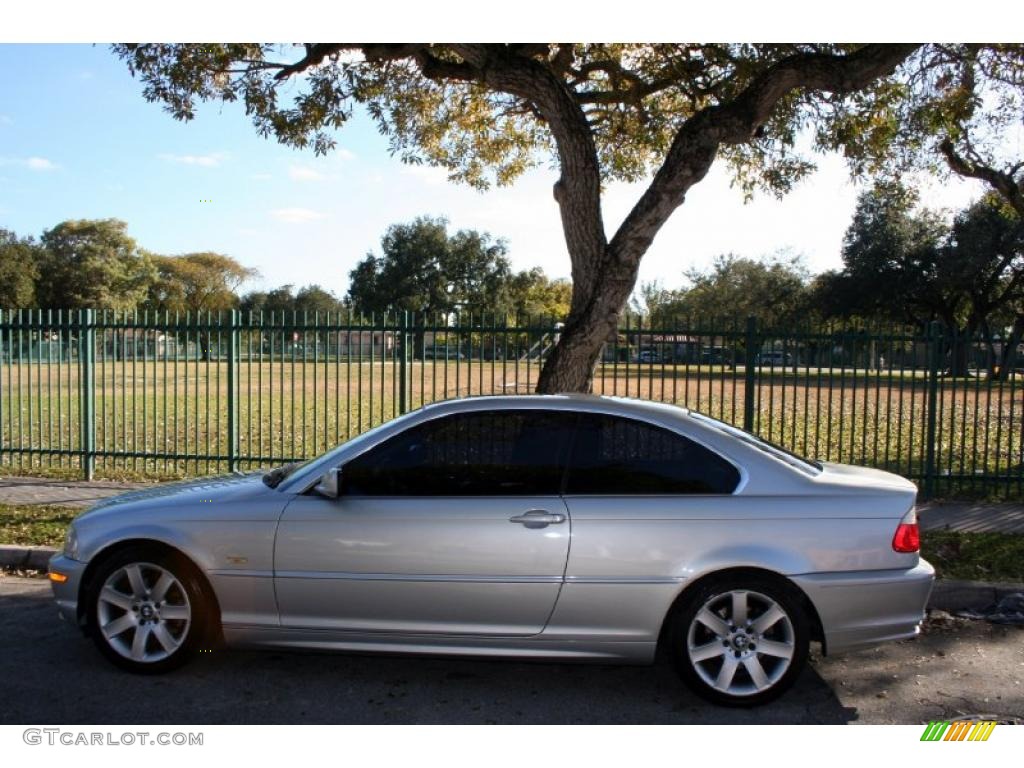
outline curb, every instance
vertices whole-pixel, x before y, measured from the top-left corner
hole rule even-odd
[[[998,583],[958,580],[937,579],[934,583],[926,608],[951,612],[974,609],[981,609],[996,603],[1007,595],[1024,591],[1024,584]],[[31,547],[23,546],[0,545],[0,569],[10,569],[46,571],[49,559],[60,550],[55,548],[38,546]]]
[[[963,610],[979,610],[997,603],[1004,597],[1010,594],[1024,592],[1024,584],[1006,583],[995,583],[959,580],[936,579],[928,603],[928,608],[943,610],[950,613]]]
[[[46,571],[49,559],[60,550],[51,547],[31,546],[22,546],[0,545],[0,568]]]

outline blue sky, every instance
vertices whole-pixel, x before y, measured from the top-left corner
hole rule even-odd
[[[449,183],[441,170],[406,166],[388,155],[386,143],[367,118],[359,116],[338,132],[338,150],[324,159],[259,138],[238,105],[205,105],[192,123],[180,123],[141,97],[141,86],[105,45],[0,45],[0,226],[34,236],[64,219],[116,217],[128,221],[130,233],[146,248],[165,255],[205,250],[227,253],[262,273],[248,288],[317,282],[341,294],[347,289],[349,269],[370,250],[375,250],[387,225],[423,214],[448,216],[454,228],[481,228],[508,240],[514,267],[542,266],[552,276],[568,276],[570,268],[551,191],[554,175],[550,170],[532,171],[510,188],[481,193]],[[730,251],[754,257],[784,249],[803,254],[814,272],[840,265],[839,249],[857,192],[838,157],[821,159],[821,170],[782,201],[761,197],[746,206],[720,166],[691,191],[686,202],[665,227],[642,264],[641,280],[680,286],[684,268],[706,266],[716,254]],[[613,183],[605,194],[605,221],[610,230],[623,218],[640,192],[638,187]],[[959,206],[980,192],[977,186],[958,182],[932,185],[924,198],[932,205]]]

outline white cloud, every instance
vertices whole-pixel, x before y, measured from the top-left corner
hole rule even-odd
[[[288,174],[291,179],[297,181],[312,181],[321,180],[325,178],[323,174],[316,170],[307,166],[291,165],[289,168]]]
[[[226,156],[224,153],[211,153],[203,155],[180,155],[164,153],[159,155],[160,159],[168,162],[172,162],[180,164],[204,167],[217,167]]]
[[[335,150],[335,156],[342,160],[353,160],[356,156],[354,152],[345,148],[339,148]]]
[[[27,168],[34,171],[48,171],[57,170],[60,166],[45,158],[33,156],[26,158],[22,158],[0,157],[0,166],[14,166]]]
[[[48,171],[57,169],[58,166],[46,158],[36,157],[30,157],[25,160],[25,164],[29,169],[37,171]]]
[[[311,209],[294,207],[290,208],[273,209],[270,213],[273,218],[286,223],[304,223],[320,219],[325,218],[326,214]]]
[[[0,125],[11,125],[15,122],[9,115],[0,114]]]

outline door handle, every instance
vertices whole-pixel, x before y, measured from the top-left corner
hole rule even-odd
[[[543,528],[550,524],[559,524],[565,522],[566,515],[559,513],[551,513],[546,510],[536,509],[509,518],[510,522],[521,524],[528,528]]]

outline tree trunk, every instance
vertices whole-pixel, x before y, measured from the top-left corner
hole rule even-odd
[[[1007,381],[1013,370],[1016,363],[1017,352],[1017,348],[1024,337],[1024,314],[1018,314],[1015,318],[1010,335],[1004,342],[998,373],[996,378],[1000,381]]]
[[[545,394],[592,391],[594,369],[604,344],[614,338],[621,313],[635,284],[638,260],[633,265],[610,264],[607,256],[603,259],[591,262],[601,278],[596,280],[594,275],[588,275],[586,280],[579,283],[574,282],[574,308],[561,331],[559,340],[546,360],[538,380],[537,392]],[[576,286],[591,285],[589,294]]]

